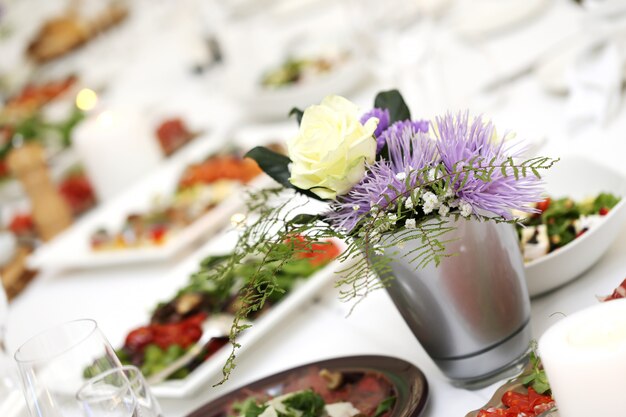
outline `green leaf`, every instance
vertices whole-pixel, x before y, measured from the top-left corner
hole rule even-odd
[[[294,189],[298,192],[312,198],[319,200],[324,200],[309,190],[304,190],[294,186],[289,180],[290,176],[289,167],[291,160],[286,156],[273,151],[265,147],[257,146],[245,154],[245,157],[248,157],[256,161],[260,168],[268,175],[284,187]]]
[[[299,214],[295,216],[290,220],[290,224],[297,225],[306,225],[314,222],[320,219],[320,215],[303,214]]]
[[[292,187],[291,183],[289,182],[290,174],[288,166],[292,161],[286,156],[273,151],[265,147],[258,146],[247,152],[245,156],[255,160],[261,169],[280,184],[286,187]]]
[[[381,92],[375,97],[374,107],[388,110],[390,115],[390,123],[393,123],[397,121],[407,120],[411,118],[410,111],[399,91],[395,89],[392,90]]]
[[[254,397],[250,397],[243,401],[234,403],[232,407],[234,411],[238,412],[240,416],[249,417],[257,417],[264,412],[268,405],[259,405]]]
[[[301,417],[318,417],[323,413],[325,404],[323,398],[318,394],[309,389],[305,391],[296,394],[284,400],[283,403],[289,408],[301,411],[302,413]]]
[[[379,417],[388,411],[391,410],[394,405],[396,400],[396,396],[391,396],[382,401],[379,404],[373,416],[374,417]]]
[[[295,114],[295,116],[299,126],[300,125],[304,112],[300,109],[296,107],[295,107],[291,109],[289,113],[289,117],[293,117]]]

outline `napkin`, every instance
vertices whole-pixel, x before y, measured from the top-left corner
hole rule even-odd
[[[598,44],[582,53],[570,68],[567,75],[568,84],[570,93],[567,105],[567,112],[570,128],[578,129],[590,126],[605,126],[617,112],[621,97],[623,58],[616,44],[612,42]]]

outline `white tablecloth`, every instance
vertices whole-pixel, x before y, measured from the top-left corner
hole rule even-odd
[[[430,385],[430,401],[424,417],[462,416],[485,403],[495,390],[493,386],[475,392],[451,387],[414,338],[384,291],[374,293],[361,303],[350,317],[345,317],[349,306],[339,302],[336,289],[329,287],[321,291],[316,299],[287,320],[274,332],[240,357],[230,382],[219,388],[207,387],[186,400],[162,400],[161,404],[167,417],[181,417],[227,390],[289,367],[320,359],[354,354],[384,354],[406,359],[424,371]],[[85,317],[94,318],[114,345],[119,345],[128,329],[148,316],[144,306],[161,297],[167,285],[164,279],[177,262],[165,264],[77,271],[44,271],[11,305],[7,339],[8,348],[13,350],[30,336],[45,328],[64,321]],[[570,131],[564,114],[567,97],[547,95],[532,76],[525,75],[496,93],[480,97],[480,109],[493,118],[497,125],[517,132],[519,136],[538,141],[544,137],[549,139],[541,153],[556,156],[571,153],[584,155],[614,167],[626,174],[626,109],[622,108],[617,116],[608,126],[591,128],[581,131]],[[626,232],[622,234],[596,265],[566,286],[532,301],[532,324],[534,337],[538,338],[548,327],[562,316],[596,303],[595,295],[608,294],[626,275],[626,262],[622,259],[626,249]],[[468,90],[450,96],[448,100],[437,102],[432,82],[432,70],[418,60],[409,59],[396,61],[400,69],[391,76],[381,70],[378,80],[352,98],[365,106],[371,102],[374,92],[382,88],[401,86],[415,114],[433,115],[446,102],[477,109],[476,94],[469,100]],[[502,55],[506,62],[506,49],[516,48],[522,54],[537,46],[536,34],[525,40],[517,33],[511,36],[507,47],[506,34],[494,41],[469,46],[484,56]],[[538,25],[565,32],[580,15],[568,2],[562,1],[552,6],[542,19],[553,19],[550,24],[540,20]],[[212,95],[212,102],[203,107],[203,112],[213,122],[228,116],[235,118],[232,103],[227,105],[209,82],[206,91]],[[413,32],[409,31],[397,40],[411,46]],[[463,80],[451,75],[452,85]],[[191,81],[186,91],[192,91],[195,84]],[[523,68],[523,59],[513,67]],[[127,79],[135,79],[129,71]]]

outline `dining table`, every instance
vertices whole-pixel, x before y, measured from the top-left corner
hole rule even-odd
[[[555,53],[554,45],[586,29],[582,23],[591,20],[604,24],[604,16],[592,16],[572,0],[553,0],[538,15],[516,27],[483,37],[460,40],[444,18],[437,16],[423,17],[402,29],[382,34],[376,44],[377,50],[368,62],[371,72],[366,82],[348,96],[364,108],[369,107],[376,92],[396,87],[402,91],[417,117],[429,118],[443,111],[468,108],[493,120],[499,130],[506,129],[527,140],[533,153],[554,157],[583,156],[626,175],[626,106],[621,105],[603,122],[575,124],[569,115],[570,96],[546,91],[533,70],[543,56]],[[470,411],[481,408],[504,381],[476,390],[455,387],[444,376],[418,342],[384,290],[377,290],[355,304],[355,300],[342,301],[334,282],[329,281],[292,314],[285,318],[236,359],[236,367],[228,380],[216,387],[209,383],[187,398],[159,398],[164,417],[182,417],[223,394],[258,379],[302,364],[330,358],[357,355],[385,355],[400,358],[418,367],[425,375],[429,386],[428,403],[422,415],[426,417],[464,416]],[[121,346],[128,330],[144,323],[149,314],[149,306],[173,293],[176,288],[168,279],[170,272],[195,249],[191,247],[171,259],[150,263],[92,268],[42,268],[32,282],[10,303],[6,339],[7,349],[12,352],[31,336],[55,324],[80,318],[94,318],[113,346]],[[202,74],[169,71],[142,77],[146,62],[137,62],[137,68],[124,71],[115,85],[105,91],[113,101],[126,101],[148,106],[181,104],[189,118],[207,129],[222,129],[249,142],[254,142],[254,132],[264,131],[290,135],[296,131],[295,122],[286,118],[269,122],[249,118],[223,82],[226,69],[219,64]],[[610,294],[626,277],[626,225],[621,225],[621,232],[599,261],[571,282],[531,299],[531,323],[533,339],[538,339],[552,325],[567,315],[598,303],[597,297]],[[159,35],[145,33],[131,25],[122,29],[130,36],[151,36],[164,40],[171,36],[183,38],[185,34],[168,25]],[[140,51],[147,59],[158,60],[163,56],[157,49]],[[92,60],[72,60],[71,65],[94,65],[95,52],[88,50]],[[467,73],[457,69],[444,74],[440,69],[452,66],[463,67],[467,61]],[[94,68],[90,72],[94,83],[100,82],[104,74]],[[184,44],[163,42],[163,48],[175,51]],[[398,43],[396,49],[382,43],[385,39]],[[156,2],[165,16],[168,5]],[[619,16],[606,25],[617,24]],[[148,88],[151,82],[156,83],[156,89]],[[322,9],[331,2],[320,2]],[[195,2],[185,1],[186,8]],[[61,73],[60,65],[53,70]]]

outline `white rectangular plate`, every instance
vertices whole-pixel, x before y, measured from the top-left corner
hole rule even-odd
[[[183,171],[189,164],[201,161],[209,155],[222,149],[228,136],[216,134],[197,138],[180,151],[180,154],[164,163],[159,169],[129,188],[118,197],[94,210],[56,238],[37,249],[29,259],[29,265],[34,268],[93,268],[151,262],[162,262],[172,258],[200,239],[205,239],[229,223],[230,216],[243,209],[244,203],[243,197],[244,187],[236,188],[231,196],[182,230],[168,238],[163,245],[119,250],[93,251],[90,246],[90,235],[101,226],[115,231],[121,227],[127,215],[133,212],[148,210],[156,196],[168,197],[172,194]],[[249,185],[253,187],[258,187],[271,183],[270,178],[262,174]]]
[[[305,280],[280,302],[254,322],[252,327],[245,332],[238,340],[242,347],[236,351],[238,358],[256,342],[271,331],[273,327],[293,314],[297,308],[317,294],[323,286],[335,279],[337,271],[346,267],[347,263],[341,263],[335,260]],[[222,369],[231,351],[231,346],[227,344],[185,378],[180,380],[165,381],[151,387],[154,394],[159,397],[166,398],[180,398],[192,395],[199,389],[219,382],[222,377]],[[170,299],[180,287],[186,284],[190,275],[198,270],[201,260],[211,255],[217,255],[226,253],[234,246],[237,236],[235,232],[220,235],[192,254],[174,270],[168,276],[165,280],[169,288],[163,292],[162,299],[152,300],[150,305],[145,306],[146,311],[151,311],[159,301]],[[335,241],[343,251],[345,244],[340,241]]]

